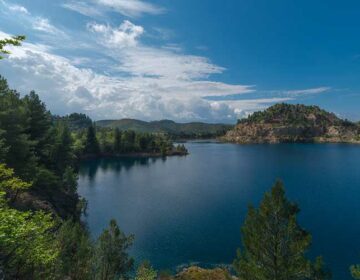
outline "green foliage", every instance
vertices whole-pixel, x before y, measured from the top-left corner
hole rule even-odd
[[[23,181],[19,178],[15,177],[13,169],[7,168],[5,164],[0,164],[0,203],[2,198],[3,200],[6,193],[7,197],[17,196],[16,195],[20,192],[26,190],[30,188],[31,184]]]
[[[354,279],[360,279],[360,265],[352,265],[350,268],[350,270],[351,274]]]
[[[66,191],[71,194],[73,195],[77,195],[77,186],[78,176],[77,174],[72,167],[68,166],[67,166],[63,174],[63,185]]]
[[[148,261],[144,261],[138,268],[136,274],[135,280],[156,280],[157,278],[157,272],[153,269],[151,265]]]
[[[184,144],[180,144],[175,147],[175,148],[177,152],[182,153],[187,153],[187,150]]]
[[[118,154],[119,153],[122,151],[122,136],[121,131],[117,128],[115,129],[114,142],[114,152]]]
[[[327,274],[322,272],[322,262],[320,258],[312,267],[311,262],[304,256],[310,246],[311,238],[310,234],[300,227],[296,218],[299,208],[293,203],[287,200],[285,193],[283,184],[278,180],[271,191],[265,194],[264,198],[258,209],[250,207],[242,231],[242,236],[243,250],[238,250],[237,258],[234,262],[234,267],[241,279],[246,280],[266,280],[270,279],[277,280],[283,280],[328,279]]]
[[[63,223],[57,235],[57,245],[59,249],[59,255],[57,269],[61,278],[77,279],[81,280],[92,279],[92,260],[94,248],[88,233],[81,224],[70,220]]]
[[[104,156],[136,153],[161,154],[165,156],[171,154],[187,154],[187,151],[184,145],[174,146],[171,140],[166,136],[162,134],[157,134],[143,133],[131,131],[121,131],[117,129],[102,128],[91,126],[87,129],[86,137],[82,137],[82,131],[74,132],[74,138],[81,139],[76,141],[76,149],[80,157],[88,155],[94,156],[95,155],[106,155]]]
[[[0,60],[4,58],[3,54],[10,54],[11,52],[5,49],[5,47],[10,45],[15,46],[20,46],[22,41],[23,41],[27,38],[26,37],[21,35],[19,36],[13,36],[12,38],[8,38],[2,39],[0,41]]]
[[[117,225],[115,220],[111,220],[110,223],[109,228],[104,230],[104,231],[98,239],[95,246],[95,279],[100,280],[126,278],[129,272],[133,266],[133,259],[129,257],[127,252],[128,248],[132,245],[133,241],[133,236],[127,236],[121,231]]]
[[[30,136],[26,133],[29,127],[28,124],[29,121],[25,104],[20,98],[19,94],[15,91],[9,89],[7,81],[0,76],[0,126],[2,141],[2,146],[7,148],[6,152],[2,151],[3,157],[2,161],[15,170],[16,174],[22,178],[30,181],[34,175],[36,164],[36,159],[33,150],[34,143],[30,140]]]
[[[325,267],[322,257],[317,257],[314,263],[312,264],[311,265],[311,274],[309,278],[312,280],[318,280],[331,279],[332,277],[331,272],[327,269]]]
[[[51,121],[51,115],[49,111],[47,111],[45,104],[41,101],[38,95],[32,90],[29,95],[26,95],[23,99],[24,106],[26,111],[25,113],[27,118],[28,124],[25,131],[28,136],[31,142],[36,156],[45,164],[47,163],[49,155],[49,147],[51,143],[50,135]]]
[[[58,175],[62,175],[67,167],[73,166],[75,158],[73,148],[73,142],[70,131],[66,122],[59,122],[53,127],[52,131],[53,139],[53,143],[51,151],[51,159],[53,168]]]
[[[99,144],[97,139],[96,136],[95,127],[96,126],[92,125],[88,127],[86,136],[86,140],[84,149],[84,153],[87,154],[95,155],[99,154],[100,150]]]
[[[66,122],[68,126],[71,131],[82,130],[86,129],[90,126],[92,125],[92,121],[87,115],[80,113],[72,113],[72,114],[64,116],[64,117],[57,116],[53,116],[54,123],[59,122]]]
[[[200,267],[193,266],[184,270],[178,274],[173,278],[169,278],[171,279],[184,280],[231,280],[233,279],[227,270],[221,268],[207,269],[200,268]],[[164,279],[170,279],[168,278],[164,278]]]
[[[85,228],[78,222],[69,220],[62,224],[57,234],[55,234],[56,223],[52,216],[41,211],[33,212],[28,211],[24,212],[11,208],[9,203],[14,195],[29,189],[31,185],[14,176],[14,170],[7,168],[4,164],[0,164],[0,266],[8,279],[94,279],[111,280],[117,277],[126,277],[133,264],[133,260],[128,255],[127,250],[132,243],[133,237],[127,237],[120,230],[113,219],[110,223],[109,228],[104,231],[94,246]],[[73,170],[67,169],[64,175],[64,179],[68,184],[72,183],[74,188],[76,180],[66,178],[74,175]]]
[[[13,170],[9,169],[2,163],[0,166],[0,259],[0,263],[3,266],[5,275],[10,279],[14,278],[17,279],[39,278],[44,277],[49,274],[57,257],[58,252],[54,244],[54,237],[51,231],[54,227],[55,223],[51,216],[40,211],[34,213],[30,212],[22,212],[9,207],[7,198],[15,193],[28,189],[31,185],[14,176]]]
[[[308,126],[323,126],[338,125],[349,126],[354,124],[346,120],[342,120],[338,118],[335,114],[323,110],[316,106],[309,106],[298,104],[294,105],[281,103],[282,104],[276,104],[263,111],[256,112],[249,116],[248,118],[239,120],[238,123],[267,123],[283,125]]]

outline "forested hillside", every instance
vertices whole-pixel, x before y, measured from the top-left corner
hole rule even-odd
[[[237,125],[222,138],[226,141],[240,143],[275,143],[310,142],[333,143],[360,143],[360,126],[356,123],[346,120],[341,119],[334,114],[321,109],[316,106],[307,106],[299,104],[295,105],[289,104],[276,104],[263,111],[256,112],[244,119],[239,120]]]
[[[101,127],[113,128],[117,128],[122,131],[128,130],[132,130],[136,132],[157,133],[163,133],[168,134],[171,138],[182,139],[211,138],[214,138],[223,135],[234,126],[230,125],[222,124],[211,124],[198,122],[184,123],[177,123],[173,121],[169,120],[154,121],[148,122],[132,119],[122,119],[120,120],[105,120],[97,121],[96,124]]]

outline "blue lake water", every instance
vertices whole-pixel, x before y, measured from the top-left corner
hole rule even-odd
[[[350,280],[349,264],[360,263],[360,146],[354,145],[328,144],[239,145],[212,143],[186,143],[190,156],[161,159],[136,159],[132,158],[93,160],[82,163],[79,181],[79,193],[88,200],[89,204],[87,220],[90,230],[95,237],[99,234],[111,218],[115,218],[124,232],[135,234],[135,241],[131,254],[138,260],[148,259],[157,269],[174,269],[180,265],[194,262],[203,265],[231,263],[240,244],[240,228],[243,223],[249,203],[258,205],[265,191],[269,190],[276,179],[280,178],[284,181],[288,197],[300,205],[299,223],[313,235],[313,243],[309,253],[311,257],[321,254],[332,271],[335,280]]]

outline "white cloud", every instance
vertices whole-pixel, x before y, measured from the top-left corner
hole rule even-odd
[[[14,4],[16,5],[11,5],[9,4],[8,6],[9,10],[14,11],[12,12],[17,12],[25,14],[29,14],[28,10],[24,7],[19,5]]]
[[[32,26],[35,30],[47,33],[54,34],[52,35],[64,34],[64,32],[57,28],[53,25],[50,22],[47,18],[39,17],[35,17],[32,21]]]
[[[27,93],[30,89],[35,89],[53,112],[63,114],[75,111],[85,112],[95,118],[115,118],[130,117],[150,120],[167,118],[182,121],[200,120],[207,121],[225,121],[230,122],[236,119],[234,111],[225,105],[216,106],[210,102],[200,97],[213,93],[225,94],[243,91],[247,93],[250,89],[245,86],[237,85],[230,85],[218,82],[177,79],[173,77],[153,77],[135,76],[131,74],[124,76],[109,76],[96,73],[90,69],[77,67],[72,60],[53,54],[47,46],[24,43],[23,47],[11,49],[13,53],[8,59],[2,61],[0,65],[0,71],[5,73],[10,83],[23,93]],[[181,65],[174,66],[182,71]],[[4,33],[1,37],[10,36]],[[207,68],[203,71],[208,72]]]
[[[31,14],[25,7],[15,4],[11,4],[4,0],[0,0],[0,12],[2,12],[4,19],[20,27],[22,32],[29,33],[29,28],[36,32],[35,34],[38,38],[42,38],[46,41],[50,41],[51,38],[54,41],[61,41],[63,45],[65,39],[69,39],[65,32],[51,24],[50,19]]]
[[[106,25],[95,23],[88,23],[87,28],[92,32],[100,34],[106,46],[113,47],[121,47],[119,48],[128,47],[132,47],[137,45],[137,38],[142,35],[144,31],[143,27],[135,25],[130,22],[126,20],[117,28],[112,28],[108,25]]]
[[[93,6],[91,6],[84,2],[70,2],[62,4],[62,7],[79,13],[86,16],[91,17],[98,17],[102,15],[102,12],[97,8]]]
[[[152,14],[159,14],[161,13],[165,10],[161,8],[146,2],[138,0],[94,0],[100,5],[102,5],[110,8],[124,15],[134,17],[139,16],[145,13]]]
[[[247,99],[239,100],[231,100],[215,101],[212,103],[218,103],[227,105],[233,110],[235,115],[239,118],[245,117],[252,113],[256,111],[263,110],[272,105],[276,103],[280,103],[287,102],[293,100],[293,98],[289,97],[283,97],[285,98],[277,97],[272,97],[270,98]]]
[[[89,0],[88,2],[82,1],[74,1],[74,0],[61,5],[65,8],[72,10],[89,17],[96,17],[102,14],[107,11],[113,11],[129,17],[138,17],[144,14],[152,14],[154,15],[163,13],[165,10],[162,8],[146,2],[139,0]]]
[[[330,90],[332,88],[328,87],[319,87],[317,88],[306,89],[300,90],[294,90],[286,91],[283,93],[290,95],[302,95],[317,94],[326,92]]]

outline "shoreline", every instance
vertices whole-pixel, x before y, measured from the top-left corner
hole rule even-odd
[[[360,141],[339,140],[333,141],[332,140],[326,141],[322,139],[318,140],[314,139],[313,140],[293,141],[241,141],[236,141],[228,140],[220,138],[218,142],[225,143],[241,145],[260,145],[264,144],[268,145],[285,144],[339,144],[356,145],[360,145]]]
[[[140,152],[117,154],[103,153],[95,155],[88,155],[82,156],[78,159],[81,160],[97,159],[104,158],[156,158],[172,156],[185,156],[189,155],[189,152],[185,152],[173,151],[164,155],[161,153]]]

